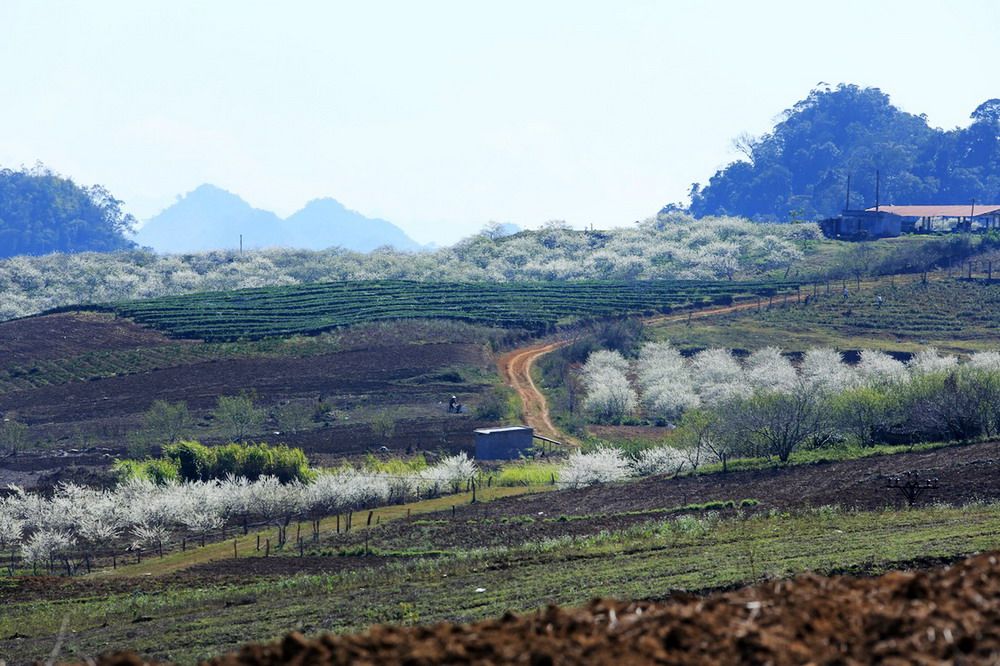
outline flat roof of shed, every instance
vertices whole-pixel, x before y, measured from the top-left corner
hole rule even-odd
[[[973,211],[972,203],[956,205],[880,205],[878,211],[905,217],[975,217],[996,214],[1000,213],[1000,205],[994,205],[976,204]],[[870,207],[865,212],[875,212],[875,207]]]
[[[531,432],[532,428],[526,426],[507,426],[509,427],[487,428],[473,430],[475,434],[491,434],[505,432],[524,431],[526,430]]]

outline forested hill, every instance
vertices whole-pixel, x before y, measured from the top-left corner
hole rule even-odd
[[[121,210],[121,202],[101,186],[83,187],[44,168],[39,167],[29,170],[0,169],[0,258],[24,254],[37,255],[60,252],[109,251],[131,248],[135,244],[124,236],[136,220]]]
[[[852,175],[852,209],[875,205],[875,169],[881,172],[881,202],[886,204],[969,203],[973,198],[984,203],[1000,202],[1000,99],[987,100],[972,112],[970,126],[948,130],[931,128],[925,116],[912,115],[895,107],[880,89],[844,85],[813,90],[808,97],[784,112],[772,132],[760,137],[740,136],[734,144],[746,156],[717,172],[706,185],[693,185],[690,211],[696,216],[728,214],[763,220],[817,219],[837,214],[845,207],[847,175]]]

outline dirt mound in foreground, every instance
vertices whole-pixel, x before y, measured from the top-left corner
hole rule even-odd
[[[513,615],[469,625],[440,624],[427,627],[376,626],[366,633],[348,636],[324,636],[312,641],[294,633],[275,644],[249,646],[209,662],[214,666],[290,664],[534,664],[776,664],[890,664],[1000,664],[1000,565],[996,553],[971,558],[952,566],[927,571],[890,573],[878,578],[826,577],[807,575],[702,598],[683,598],[664,603],[597,600],[583,608],[567,610],[555,607],[522,617]],[[142,663],[135,656],[119,655],[102,658],[102,666]]]

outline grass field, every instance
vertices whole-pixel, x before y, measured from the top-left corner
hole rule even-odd
[[[929,507],[906,511],[846,512],[831,507],[798,512],[722,517],[714,513],[650,521],[582,537],[542,540],[503,547],[408,558],[372,557],[370,566],[337,573],[261,579],[243,583],[211,585],[177,581],[148,586],[137,580],[130,589],[102,595],[71,595],[59,601],[7,601],[0,625],[0,650],[16,662],[48,653],[63,622],[68,627],[62,654],[77,657],[95,654],[110,645],[127,644],[147,655],[191,664],[244,640],[266,640],[293,628],[306,632],[359,630],[378,622],[423,623],[446,619],[462,621],[500,615],[508,609],[529,610],[548,603],[579,604],[594,596],[657,598],[674,591],[714,588],[809,570],[878,572],[918,558],[948,557],[997,547],[1000,530],[1000,505],[978,504],[962,507]]]
[[[811,347],[828,346],[843,349],[875,349],[912,352],[933,345],[944,351],[962,353],[1000,346],[1000,283],[936,275],[925,284],[915,277],[864,281],[859,291],[854,281],[836,282],[817,284],[814,292],[810,285],[803,285],[803,302],[754,309],[690,323],[651,324],[648,328],[649,336],[658,339],[667,339],[684,348],[720,347],[746,349],[775,345],[789,351],[802,351]],[[849,291],[847,299],[843,297],[843,284]],[[805,294],[810,296],[809,303],[804,302]]]

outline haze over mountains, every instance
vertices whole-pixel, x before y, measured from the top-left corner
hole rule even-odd
[[[400,228],[385,220],[370,218],[348,209],[332,198],[317,199],[284,220],[272,212],[255,208],[236,195],[209,184],[203,184],[151,219],[138,230],[135,239],[138,244],[165,253],[206,251],[239,247],[241,233],[244,248],[289,247],[318,250],[336,246],[365,253],[382,246],[391,246],[397,250],[416,251],[425,248],[406,235]]]

